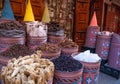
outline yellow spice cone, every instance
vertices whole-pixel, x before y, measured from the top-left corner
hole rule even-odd
[[[51,22],[50,21],[50,19],[48,7],[47,3],[45,3],[45,7],[44,12],[42,18],[42,22],[47,23]]]
[[[28,0],[28,4],[27,5],[25,14],[24,19],[24,21],[35,21],[34,16],[32,9],[30,0]]]

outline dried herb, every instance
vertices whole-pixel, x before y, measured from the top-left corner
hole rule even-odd
[[[12,46],[5,51],[1,53],[0,52],[0,56],[3,56],[13,58],[13,57],[18,58],[20,56],[30,55],[34,53],[34,52],[27,47],[27,46],[19,44],[16,44]]]

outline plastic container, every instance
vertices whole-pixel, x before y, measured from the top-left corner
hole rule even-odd
[[[53,84],[81,84],[82,80],[83,64],[82,67],[80,70],[76,71],[68,72],[64,72],[56,70],[55,69],[54,78]]]
[[[117,43],[111,43],[110,52],[108,62],[109,66],[113,68],[118,69],[120,70],[120,42],[119,44]]]
[[[96,26],[89,26],[87,30],[86,37],[85,45],[86,47],[95,48],[96,44],[96,38],[98,37],[96,37],[98,33],[99,31],[100,33],[100,27]]]
[[[99,35],[97,37],[96,46],[96,50],[95,51],[98,55],[99,56],[103,59],[106,60],[108,59],[109,51],[111,39],[111,36]]]

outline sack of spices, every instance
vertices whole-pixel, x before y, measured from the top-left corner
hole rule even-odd
[[[66,37],[64,33],[64,29],[60,27],[59,23],[55,22],[50,22],[48,25],[47,23],[48,27],[48,42],[52,43],[56,43],[56,44],[64,41],[65,37]]]
[[[51,61],[54,63],[55,67],[54,79],[54,83],[52,84],[81,84],[82,80],[83,65],[78,61],[74,59],[70,56],[66,56],[62,55],[58,58]]]
[[[63,42],[59,43],[59,45],[61,48],[61,53],[64,55],[70,55],[74,53],[77,53],[78,51],[79,46],[74,42],[70,39],[65,39]]]
[[[10,47],[5,51],[0,53],[0,64],[5,65],[7,64],[9,59],[14,58],[18,58],[19,56],[23,56],[30,55],[34,53],[34,51],[30,50],[27,46],[19,44],[15,44],[17,45],[14,45]]]
[[[38,45],[40,45],[47,42],[47,25],[44,25],[43,23],[36,21],[32,22],[26,23],[27,27],[27,45],[30,46],[28,47],[33,49]]]
[[[50,60],[46,59],[43,59],[39,57],[41,56],[40,52],[35,53],[37,54],[28,55],[24,57],[19,57],[18,59],[14,58],[10,60],[9,61],[7,65],[8,66],[3,67],[0,76],[1,74],[1,77],[4,82],[4,84],[52,84],[52,81],[54,73],[54,65]]]
[[[25,40],[26,35],[25,26],[17,21],[4,21],[0,23],[0,41],[1,39],[0,44],[0,52],[3,52],[4,51],[11,46],[15,44],[25,44],[26,38]]]
[[[83,77],[82,84],[87,84],[85,83],[90,84],[95,84],[93,83],[98,84],[99,72],[101,62],[101,58],[96,54],[90,53],[90,52],[88,49],[87,51],[77,54],[73,54],[73,56],[72,57],[77,60],[81,62],[82,63],[84,67],[83,71],[83,75],[82,79]]]
[[[56,44],[49,43],[45,43],[41,45],[36,47],[36,50],[41,50],[41,54],[43,55],[41,55],[43,58],[54,59],[59,57],[61,53],[61,48]]]

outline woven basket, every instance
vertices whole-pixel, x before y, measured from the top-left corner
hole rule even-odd
[[[63,72],[56,70],[55,69],[54,78],[53,84],[81,84],[82,80],[82,79],[83,65],[82,68],[80,70],[71,72]]]

